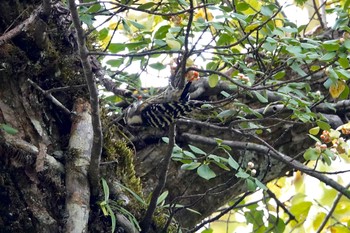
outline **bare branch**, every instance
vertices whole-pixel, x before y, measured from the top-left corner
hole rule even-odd
[[[142,233],[147,233],[152,223],[152,217],[154,212],[156,208],[158,198],[161,194],[166,182],[167,174],[169,168],[169,164],[171,160],[172,151],[175,144],[175,126],[176,125],[172,124],[169,127],[169,143],[166,156],[165,157],[163,161],[163,164],[161,172],[160,171],[158,183],[153,192],[149,206],[146,212],[145,216],[141,222],[140,225],[142,229]]]
[[[92,190],[92,195],[97,196],[99,188],[99,172],[100,158],[102,150],[102,135],[101,122],[99,112],[99,105],[98,92],[95,81],[94,79],[90,62],[88,60],[88,50],[86,46],[85,39],[84,31],[81,24],[74,0],[69,0],[69,9],[70,9],[74,26],[77,32],[78,45],[79,53],[83,68],[85,77],[88,87],[90,95],[91,113],[92,118],[93,134],[93,140],[91,152],[91,162],[89,170],[89,177]]]
[[[0,36],[0,45],[4,44],[5,43],[13,38],[19,34],[27,29],[37,18],[42,10],[42,6],[41,5],[36,9],[35,9],[33,13],[30,16],[30,17],[14,28]]]
[[[44,90],[37,84],[31,80],[29,79],[26,80],[32,85],[32,86],[38,90],[47,98],[52,101],[53,105],[54,104],[63,110],[63,112],[64,112],[69,115],[73,113],[69,110],[60,102],[54,97],[50,94],[50,92]]]

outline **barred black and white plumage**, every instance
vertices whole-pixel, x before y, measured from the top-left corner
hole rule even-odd
[[[130,126],[148,126],[160,128],[164,128],[175,122],[179,118],[186,115],[194,109],[201,105],[197,102],[193,101],[189,101],[189,92],[192,81],[198,79],[198,73],[192,74],[184,88],[181,90],[172,88],[170,85],[165,91],[158,95],[145,100],[146,101],[139,100],[128,107],[126,111],[124,119],[126,124]]]
[[[184,116],[190,112],[195,108],[199,107],[199,104],[191,101],[187,102],[182,102],[172,101],[174,102],[156,103],[135,103],[135,106],[131,106],[128,110],[125,120],[129,126],[135,126],[139,125],[148,126],[159,128],[164,128],[168,126],[182,116]]]

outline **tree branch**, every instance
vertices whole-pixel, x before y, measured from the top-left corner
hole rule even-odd
[[[171,160],[172,151],[175,144],[175,126],[176,125],[172,124],[169,127],[169,143],[166,156],[165,157],[163,161],[163,164],[162,169],[159,175],[159,178],[158,183],[153,192],[149,206],[146,212],[145,216],[141,222],[140,225],[142,229],[141,233],[147,233],[152,223],[152,217],[154,212],[156,208],[158,198],[161,194],[166,182],[167,174],[169,168],[169,164]]]
[[[32,86],[38,90],[47,98],[52,101],[53,105],[54,104],[63,110],[63,112],[64,112],[69,115],[73,113],[69,110],[60,102],[54,97],[50,94],[50,92],[44,90],[37,84],[31,80],[29,79],[26,80],[32,85]]]
[[[350,192],[344,187],[332,179],[314,170],[309,168],[303,164],[284,154],[278,151],[266,142],[260,138],[254,135],[248,135],[254,138],[261,142],[263,145],[258,144],[249,142],[233,141],[223,140],[222,144],[228,145],[233,148],[240,149],[255,151],[265,155],[269,155],[273,158],[293,168],[301,171],[321,181],[330,186],[336,190],[340,192],[345,196],[350,199]],[[188,141],[204,143],[212,145],[217,145],[217,140],[206,137],[192,134],[188,133],[183,133],[182,136],[183,138],[188,140]],[[243,134],[236,130],[235,130],[235,133]]]
[[[93,196],[97,196],[99,189],[100,182],[99,181],[99,172],[100,158],[102,150],[102,135],[101,122],[99,112],[99,105],[98,92],[95,81],[93,75],[91,66],[88,60],[88,54],[89,52],[86,46],[85,40],[84,31],[81,24],[74,0],[69,0],[69,8],[71,12],[72,20],[75,28],[77,32],[78,45],[79,53],[85,77],[88,87],[90,95],[91,113],[92,119],[93,135],[93,139],[91,153],[91,162],[89,170],[89,178]]]
[[[93,141],[90,107],[89,103],[79,98],[74,105],[74,110],[77,114],[73,121],[69,143],[68,157],[66,161],[66,209],[68,214],[68,218],[66,224],[66,232],[85,232],[88,227],[88,223],[90,208],[90,192],[88,178],[88,170],[90,162],[91,149],[92,139]]]
[[[37,9],[36,8],[32,14],[31,14],[29,18],[28,18],[20,24],[15,27],[9,31],[0,36],[0,45],[2,45],[13,38],[19,34],[23,31],[26,31],[29,25],[30,25],[36,20],[40,13],[43,9],[44,8],[40,5]]]

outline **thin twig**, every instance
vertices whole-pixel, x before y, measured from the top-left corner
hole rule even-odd
[[[27,80],[32,86],[38,90],[47,98],[52,101],[52,103],[56,105],[58,107],[62,109],[63,111],[64,112],[69,115],[72,114],[74,114],[74,112],[72,112],[65,107],[65,106],[54,97],[50,94],[50,91],[46,91],[44,90],[37,84],[30,79],[27,79]]]
[[[235,208],[236,208],[236,206],[244,200],[244,198],[251,194],[251,192],[245,192],[235,203],[224,210],[219,214],[214,217],[202,222],[203,223],[199,224],[194,228],[189,231],[191,233],[196,232],[206,225],[207,224],[214,221],[218,220],[227,213]]]

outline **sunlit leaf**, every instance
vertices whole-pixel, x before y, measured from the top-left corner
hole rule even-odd
[[[345,87],[346,84],[343,81],[339,80],[338,80],[336,84],[332,84],[329,89],[329,92],[334,99],[338,98],[343,91],[344,91]]]
[[[319,133],[320,129],[320,127],[313,127],[315,128],[311,128],[309,131],[310,134],[313,135],[317,135]]]
[[[314,148],[310,148],[306,150],[303,156],[304,156],[305,160],[315,160],[320,156],[320,152],[319,152]]]
[[[322,43],[322,46],[325,50],[330,51],[336,51],[338,50],[340,46],[339,44],[339,40],[328,40],[330,41],[326,41]]]
[[[158,205],[165,201],[165,200],[169,193],[169,191],[165,190],[167,191],[165,191],[158,197],[157,201],[157,205]]]
[[[350,64],[349,66],[349,61],[347,57],[342,57],[344,58],[339,58],[338,61],[341,66],[345,69],[349,68]]]
[[[210,87],[213,88],[218,84],[219,80],[219,78],[217,74],[213,74],[209,76],[208,81]]]
[[[180,42],[179,42],[175,40],[169,39],[167,39],[165,40],[167,44],[171,49],[175,50],[179,50],[181,47],[181,46]]]

